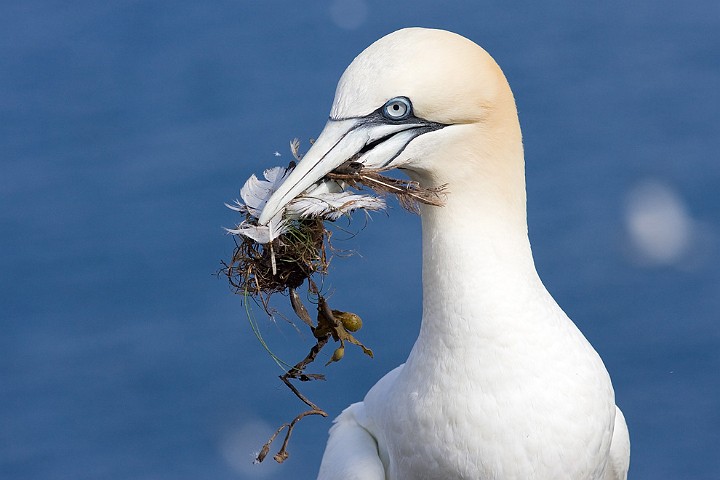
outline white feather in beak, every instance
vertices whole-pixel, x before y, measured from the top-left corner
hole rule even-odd
[[[264,225],[259,225],[257,220],[270,198],[290,175],[294,168],[276,167],[264,171],[265,180],[260,180],[254,174],[247,180],[240,192],[242,201],[236,200],[233,205],[226,204],[227,207],[247,216],[235,229],[225,229],[232,234],[246,236],[261,244],[267,244],[287,231],[291,220],[301,218],[320,218],[324,220],[334,220],[357,209],[374,210],[384,209],[386,205],[382,198],[374,196],[357,194],[349,191],[343,191],[342,185],[332,180],[321,181],[302,195],[295,198],[282,210],[278,212]]]

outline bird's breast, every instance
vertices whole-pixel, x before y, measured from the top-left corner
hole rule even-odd
[[[611,385],[604,367],[594,351],[566,349],[560,354],[535,352],[530,344],[513,352],[501,347],[486,346],[476,351],[433,352],[428,349],[418,351],[417,345],[412,355],[393,382],[369,393],[365,401],[369,416],[375,419],[374,427],[379,448],[386,453],[389,478],[410,479],[486,478],[490,479],[517,478],[590,479],[599,478],[604,468],[612,434],[614,399]],[[455,472],[455,477],[448,477],[448,472]]]

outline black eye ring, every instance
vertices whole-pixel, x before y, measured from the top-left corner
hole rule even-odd
[[[395,97],[387,101],[385,105],[382,108],[382,113],[384,117],[390,120],[403,120],[408,118],[412,113],[412,105],[409,98],[400,96],[402,97]]]

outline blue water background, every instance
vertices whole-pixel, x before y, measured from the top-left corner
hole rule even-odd
[[[609,2],[468,2],[339,0],[332,2],[175,1],[25,1],[3,1],[0,19],[0,479],[158,479],[315,478],[330,421],[316,417],[303,420],[293,436],[286,465],[250,465],[252,455],[276,426],[300,412],[302,406],[276,378],[279,370],[254,337],[239,298],[214,274],[234,245],[222,229],[238,220],[222,203],[234,200],[248,175],[290,160],[289,139],[316,137],[326,120],[337,79],[353,57],[372,41],[399,27],[417,25],[451,29],[485,46],[502,66],[516,94],[526,147],[530,232],[539,272],[551,292],[604,358],[629,425],[633,444],[631,479],[720,479],[720,158],[720,4],[715,0]],[[419,219],[394,205],[388,215],[377,213],[355,239],[337,231],[337,247],[357,250],[361,255],[334,261],[328,285],[334,306],[360,313],[366,322],[360,336],[376,353],[373,361],[348,348],[344,361],[327,368],[328,382],[305,387],[308,394],[334,416],[407,356],[418,330],[421,301]],[[629,191],[648,178],[673,190],[700,233],[692,260],[649,263],[635,258],[625,220]],[[311,339],[281,322],[271,323],[255,313],[264,335],[276,353],[290,361],[300,358]]]

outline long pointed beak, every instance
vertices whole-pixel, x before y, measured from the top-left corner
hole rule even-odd
[[[371,168],[389,169],[399,166],[395,160],[411,140],[419,135],[442,127],[442,125],[418,120],[419,122],[391,124],[376,122],[367,117],[339,120],[330,119],[314,144],[284,182],[269,198],[258,220],[258,224],[265,225],[274,217],[285,208],[288,203],[314,185],[324,177],[350,159]]]

